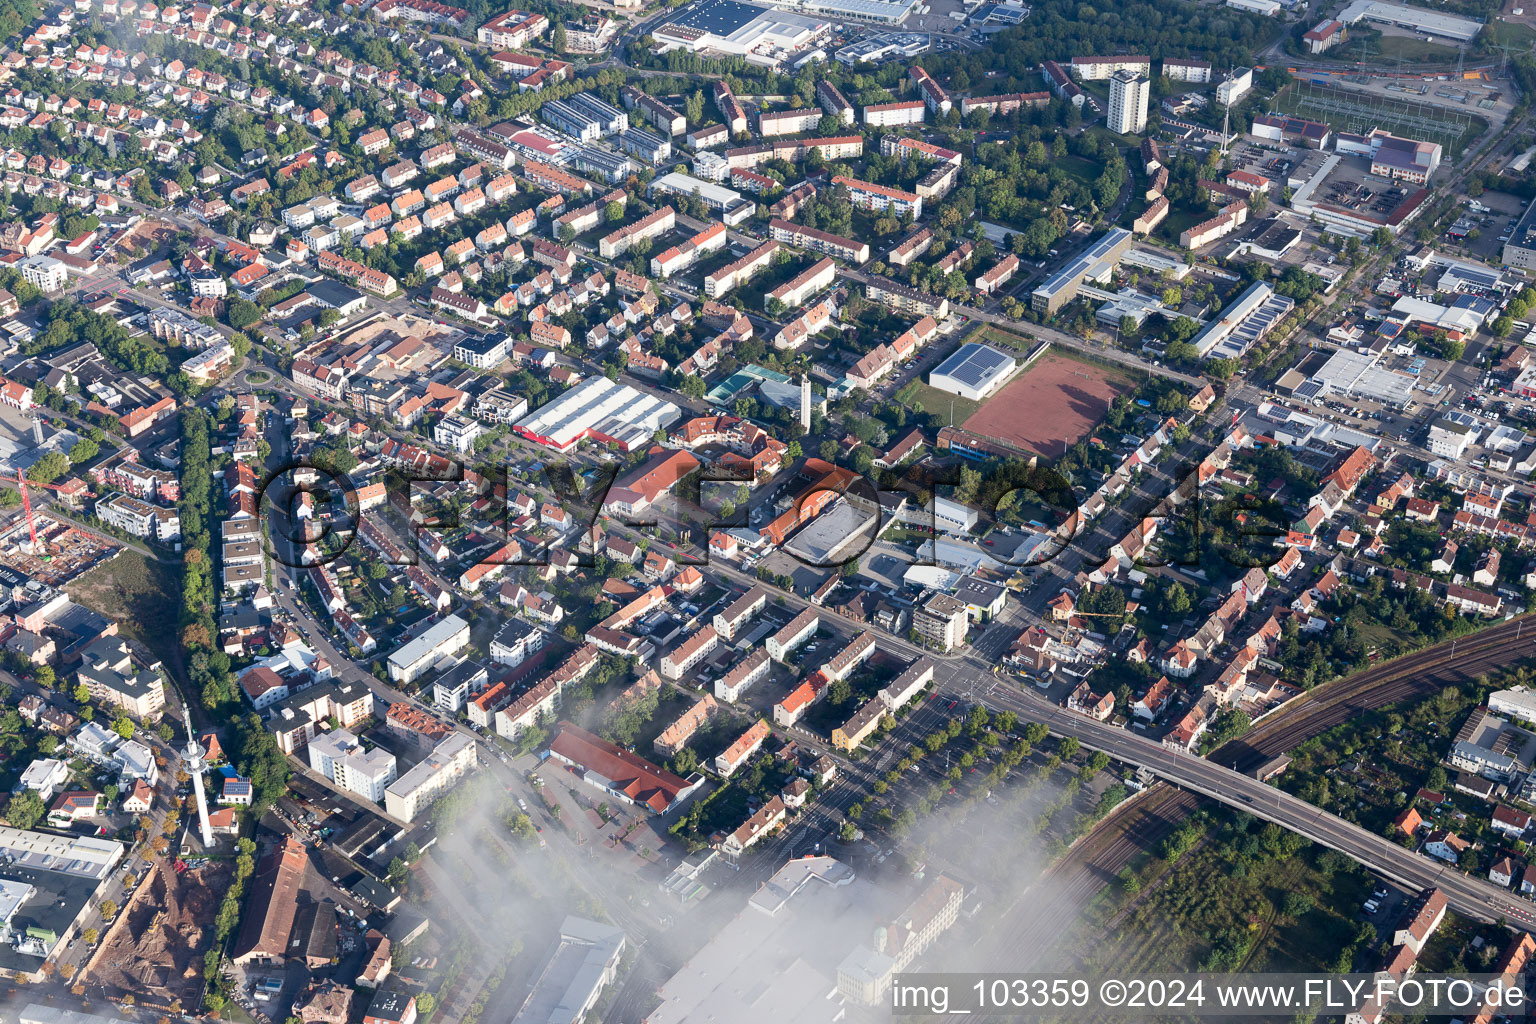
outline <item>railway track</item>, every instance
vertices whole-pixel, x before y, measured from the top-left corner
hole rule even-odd
[[[1405,655],[1393,661],[1319,686],[1266,718],[1246,736],[1220,747],[1211,759],[1235,764],[1239,771],[1252,771],[1277,754],[1284,753],[1344,722],[1361,711],[1375,710],[1411,697],[1425,695],[1536,654],[1536,619],[1525,615],[1465,638]],[[1179,823],[1201,807],[1204,797],[1160,784],[1142,796],[1121,805],[1040,878],[1020,902],[1025,912],[1008,914],[995,949],[1013,957],[1005,966],[1016,970],[1047,952],[1050,942],[1061,934],[1061,922],[1072,920],[1093,895],[1116,878],[1118,872],[1142,852],[1150,850]],[[1532,636],[1524,636],[1525,623],[1532,624]]]
[[[1536,620],[1527,614],[1476,634],[1405,655],[1389,663],[1324,684],[1298,698],[1262,720],[1246,735],[1230,742],[1211,755],[1212,759],[1248,773],[1270,759],[1286,752],[1344,722],[1356,712],[1375,709],[1414,696],[1425,695],[1529,657],[1536,657]],[[1532,636],[1524,636],[1525,625],[1532,625]]]

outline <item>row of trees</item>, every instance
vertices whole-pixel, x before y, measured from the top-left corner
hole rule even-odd
[[[206,414],[196,406],[182,409],[182,489],[178,505],[183,541],[182,597],[180,618],[182,647],[186,654],[190,682],[206,708],[213,709],[228,705],[235,700],[235,689],[228,656],[216,647],[218,595],[219,586],[211,554],[212,496],[211,438]]]

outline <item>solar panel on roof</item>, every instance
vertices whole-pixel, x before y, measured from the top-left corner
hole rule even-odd
[[[933,372],[937,375],[947,376],[973,388],[979,387],[982,383],[1005,369],[1012,361],[1010,357],[990,347],[976,343],[966,343]]]
[[[764,13],[766,9],[732,0],[703,0],[673,20],[672,24],[695,28],[722,37],[730,35]]]

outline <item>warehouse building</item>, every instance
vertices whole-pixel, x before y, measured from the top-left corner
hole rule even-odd
[[[1266,336],[1295,305],[1294,299],[1277,294],[1266,282],[1255,282],[1222,312],[1221,316],[1207,324],[1191,341],[1202,358],[1239,358]]]
[[[1437,12],[1420,7],[1407,6],[1376,0],[1355,0],[1337,14],[1337,20],[1347,26],[1355,24],[1362,20],[1407,29],[1414,32],[1464,43],[1473,40],[1482,28],[1483,22]]]
[[[530,440],[562,452],[569,451],[582,440],[590,439],[603,443],[617,443],[625,452],[648,443],[658,429],[666,429],[682,417],[676,405],[600,375],[579,384],[517,423],[513,429]]]
[[[391,654],[388,660],[388,667],[391,680],[400,683],[412,682],[431,669],[440,658],[456,654],[468,645],[470,636],[469,623],[455,615],[449,615],[433,624]]]
[[[734,0],[699,0],[651,33],[661,51],[681,49],[691,52],[703,51],[741,57],[749,63],[767,67],[777,67],[798,54],[812,49],[832,32],[832,24],[826,20]]]
[[[1017,369],[1017,359],[988,345],[971,342],[963,345],[930,374],[929,383],[934,388],[974,401],[980,401],[995,393]]]
[[[1312,378],[1296,389],[1295,396],[1309,401],[1320,399],[1329,394],[1337,394],[1374,401],[1399,409],[1405,409],[1412,403],[1415,378],[1380,366],[1380,353],[1341,349],[1334,352]]]

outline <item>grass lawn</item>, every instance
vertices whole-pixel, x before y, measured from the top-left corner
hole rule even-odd
[[[919,386],[909,406],[915,411],[933,412],[939,414],[945,423],[963,424],[980,407],[980,403],[945,392],[924,383]],[[952,408],[953,416],[949,415]]]
[[[179,581],[173,565],[151,559],[131,549],[123,549],[115,558],[98,566],[66,585],[65,589],[71,599],[117,622],[121,633],[144,644],[171,666],[181,666],[181,654],[178,638]]]
[[[1035,339],[989,324],[981,324],[965,338],[965,342],[977,342],[990,344],[998,347],[1011,349],[1027,355],[1038,343]]]
[[[1055,157],[1051,162],[1080,180],[1085,184],[1091,185],[1102,172],[1102,168],[1097,162],[1078,156]]]
[[[1384,33],[1368,29],[1364,36],[1352,39],[1330,56],[1342,61],[1366,61],[1379,64],[1400,61],[1406,64],[1417,63],[1450,63],[1457,59],[1458,47],[1432,42],[1413,36]]]
[[[1503,45],[1513,47],[1531,47],[1536,44],[1536,28],[1524,23],[1514,23],[1501,20],[1495,20],[1487,23],[1484,31],[1489,35],[1489,46]]]
[[[1187,207],[1169,209],[1169,214],[1155,230],[1156,236],[1174,247],[1179,246],[1179,239],[1184,230],[1202,222],[1212,216],[1212,214]]]

